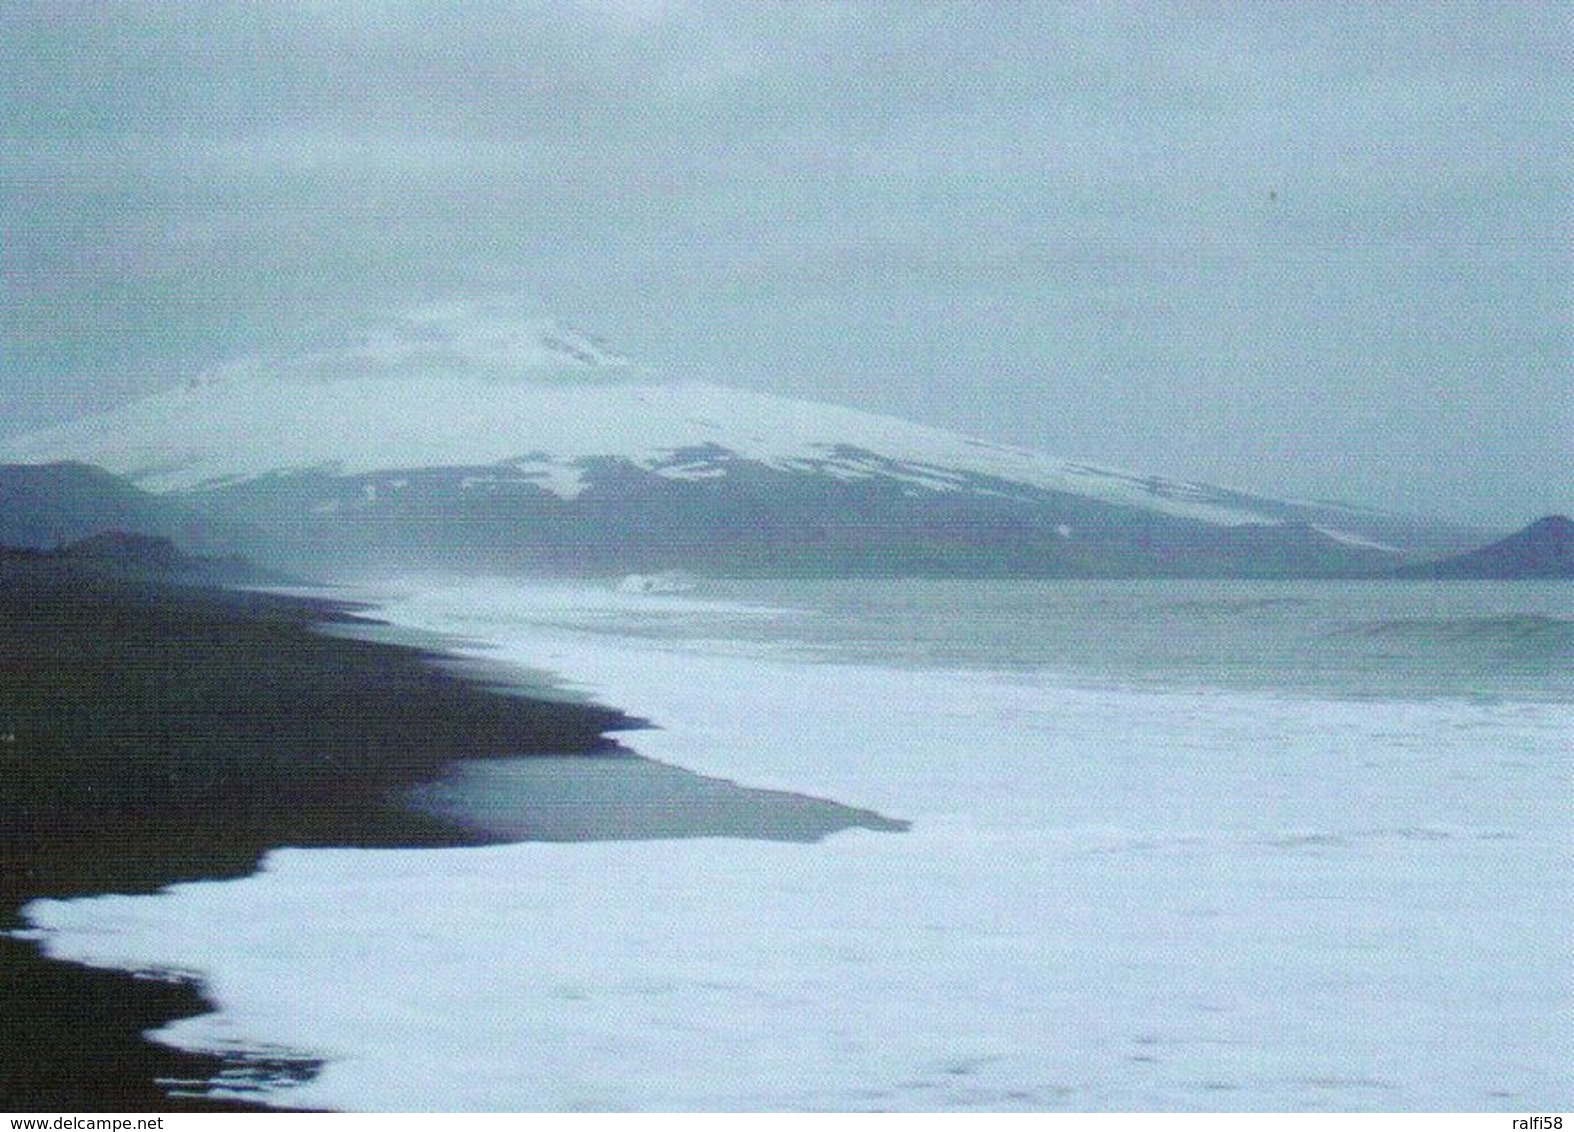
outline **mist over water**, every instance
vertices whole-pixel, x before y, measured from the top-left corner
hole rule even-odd
[[[1574,699],[1574,592],[1563,582],[1094,581],[814,581],[706,582],[702,600],[604,601],[570,587],[539,592],[525,617],[535,625],[640,638],[665,647],[751,649],[800,661],[875,664],[915,668],[1039,671],[1074,685],[1180,690],[1227,689],[1341,697]]]

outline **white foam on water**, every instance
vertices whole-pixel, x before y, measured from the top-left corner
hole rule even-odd
[[[716,603],[472,582],[412,592],[383,610],[395,623],[488,638],[488,656],[556,669],[659,728],[623,736],[638,753],[743,783],[817,794],[914,822],[909,833],[847,832],[812,846],[718,839],[398,851],[279,850],[247,880],[178,886],[161,895],[36,902],[26,911],[49,954],[103,966],[201,972],[217,1012],[166,1026],[159,1039],[189,1049],[286,1048],[326,1059],[314,1081],[270,1093],[279,1104],[394,1110],[635,1109],[1559,1109],[1571,1101],[1568,748],[1574,713],[1562,704],[1331,701],[1262,696],[1066,690],[1039,674],[804,663],[766,645],[716,649],[728,618],[794,616]],[[655,617],[696,618],[704,633],[634,641],[617,631]]]

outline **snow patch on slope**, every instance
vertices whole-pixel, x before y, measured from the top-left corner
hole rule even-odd
[[[678,452],[709,447],[783,471],[813,471],[851,479],[887,475],[932,490],[955,491],[973,474],[1226,524],[1261,521],[1261,516],[1219,500],[1209,488],[1107,472],[1004,446],[982,446],[956,434],[868,413],[701,383],[639,383],[503,382],[468,372],[402,378],[343,376],[329,383],[234,382],[171,391],[100,416],[37,433],[8,445],[6,458],[33,461],[70,457],[99,464],[157,492],[186,491],[272,474],[327,467],[342,475],[431,467],[513,464],[534,453],[533,465],[548,473],[547,487],[569,498],[582,480],[573,470],[591,457],[620,456],[656,474],[685,478],[717,475],[715,469],[671,461]]]
[[[1358,536],[1345,531],[1313,524],[1311,530],[1341,544],[1393,554],[1404,554],[1402,549],[1388,544]]]

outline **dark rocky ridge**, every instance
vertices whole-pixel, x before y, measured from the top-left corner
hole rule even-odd
[[[171,539],[121,530],[107,530],[51,550],[0,546],[0,562],[12,584],[18,584],[30,576],[56,575],[71,578],[101,577],[128,580],[139,578],[151,581],[203,586],[224,585],[296,585],[302,580],[281,572],[265,569],[236,554],[217,557],[184,554]]]
[[[852,480],[814,470],[773,468],[712,448],[675,454],[707,475],[675,479],[615,457],[583,462],[584,490],[568,500],[548,491],[531,471],[504,465],[421,468],[353,475],[317,468],[211,487],[190,497],[218,517],[269,532],[281,566],[333,574],[395,568],[604,575],[677,569],[710,576],[1003,578],[1238,577],[1371,577],[1387,575],[1407,555],[1331,535],[1289,509],[1260,523],[1227,526],[981,476],[947,472],[955,490],[929,490],[908,481],[927,469],[883,461],[873,453],[843,448],[836,456],[871,473]],[[1437,545],[1438,529],[1395,518],[1384,528],[1405,545]]]
[[[225,555],[254,546],[259,540],[258,533],[177,499],[151,494],[102,469],[81,463],[66,462],[46,464],[0,464],[0,546],[49,551],[111,530],[169,539],[189,552],[206,555]]]
[[[580,461],[583,489],[569,499],[551,492],[529,460],[343,475],[333,467],[305,468],[158,496],[86,464],[0,465],[0,543],[46,550],[110,529],[172,539],[182,549],[213,557],[238,553],[276,570],[296,575],[353,577],[407,569],[586,576],[681,570],[712,576],[1035,578],[1382,577],[1404,563],[1466,549],[1481,537],[1454,525],[1322,504],[1286,504],[1211,488],[1199,501],[1263,516],[1262,521],[1229,526],[979,474],[892,460],[850,445],[828,449],[824,461],[781,469],[709,445],[673,452],[668,463],[686,470],[677,477],[615,456]],[[1141,489],[1160,499],[1186,486],[1143,480]]]
[[[1433,562],[1406,567],[1398,572],[1399,576],[1410,578],[1504,580],[1574,579],[1574,521],[1562,515],[1553,515],[1542,518],[1508,537],[1470,552]]]

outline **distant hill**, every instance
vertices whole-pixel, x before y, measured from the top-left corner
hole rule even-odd
[[[1574,521],[1559,514],[1540,519],[1514,534],[1476,550],[1437,561],[1410,566],[1397,571],[1398,576],[1412,578],[1465,579],[1574,579]]]
[[[70,461],[41,464],[0,464],[0,546],[51,550],[112,530],[173,540],[181,549],[198,554],[227,554],[250,547],[257,540],[241,525],[211,518],[182,500],[152,494],[103,469],[83,463]]]
[[[257,566],[239,556],[211,557],[184,554],[170,539],[121,531],[106,531],[52,550],[0,546],[0,579],[11,582],[48,577],[98,577],[121,580],[204,585],[287,584],[298,580]]]

